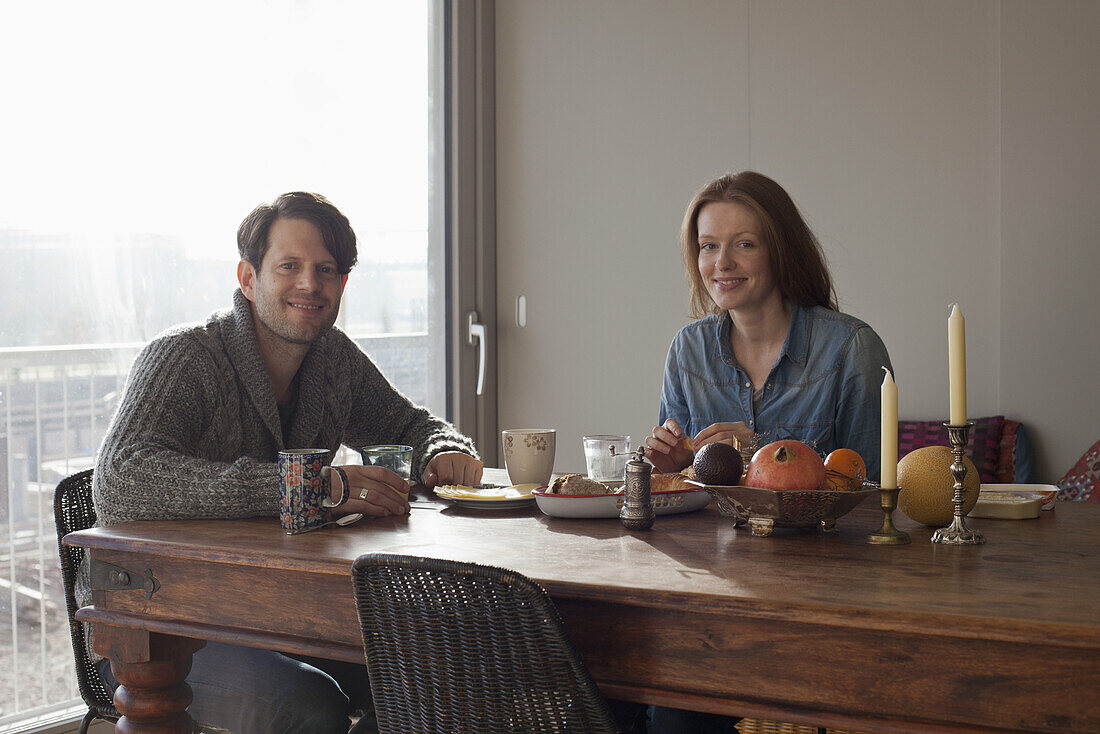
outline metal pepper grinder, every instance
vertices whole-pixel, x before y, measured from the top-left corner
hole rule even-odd
[[[620,512],[620,518],[624,527],[630,530],[646,530],[652,527],[655,517],[651,494],[651,467],[644,459],[644,448],[640,447],[634,454],[633,458],[626,463],[625,474],[625,499]]]

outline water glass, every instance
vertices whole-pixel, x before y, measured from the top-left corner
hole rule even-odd
[[[379,466],[391,470],[407,481],[410,479],[411,471],[412,447],[405,445],[374,445],[360,448],[360,452],[364,465]]]
[[[623,481],[626,464],[630,457],[631,441],[630,436],[620,435],[592,435],[583,437],[583,442],[588,475],[592,479],[598,481]]]

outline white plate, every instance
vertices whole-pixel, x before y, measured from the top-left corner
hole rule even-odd
[[[559,495],[535,491],[534,495],[539,509],[549,516],[567,518],[618,518],[625,495],[621,493],[606,495]],[[666,515],[684,513],[701,509],[709,503],[711,496],[704,490],[681,490],[669,492],[658,492],[652,493],[655,515]]]
[[[1024,496],[1040,495],[1041,499],[1041,510],[1054,510],[1055,500],[1058,490],[1058,486],[1046,484],[1034,484],[992,483],[980,485],[980,492],[1007,493]]]
[[[457,505],[457,506],[468,509],[496,511],[497,510],[506,510],[515,509],[531,505],[535,500],[534,496],[529,497],[491,501],[484,500],[443,497]]]
[[[501,487],[490,485],[474,487],[447,485],[434,488],[434,492],[438,497],[452,502],[461,507],[482,510],[505,510],[529,505],[536,499],[531,491],[540,487],[534,484]]]

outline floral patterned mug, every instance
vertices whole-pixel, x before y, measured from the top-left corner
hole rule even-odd
[[[326,522],[326,509],[343,505],[349,498],[350,482],[343,468],[325,465],[332,453],[325,449],[297,449],[278,452],[278,471],[281,489],[280,510],[280,521],[283,528],[291,534],[322,525]],[[331,500],[331,474],[334,470],[341,478],[341,498],[336,503]]]
[[[553,471],[556,445],[556,431],[552,429],[513,429],[502,431],[505,464],[511,484],[533,483],[543,486],[548,485]]]

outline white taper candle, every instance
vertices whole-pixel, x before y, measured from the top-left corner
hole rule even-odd
[[[966,401],[966,375],[965,320],[957,304],[952,304],[949,320],[949,381],[950,401],[949,422],[953,425],[962,425],[966,423],[967,406]]]
[[[881,453],[880,486],[884,489],[893,489],[897,487],[898,417],[898,391],[890,370],[884,366],[885,377],[881,387]]]

